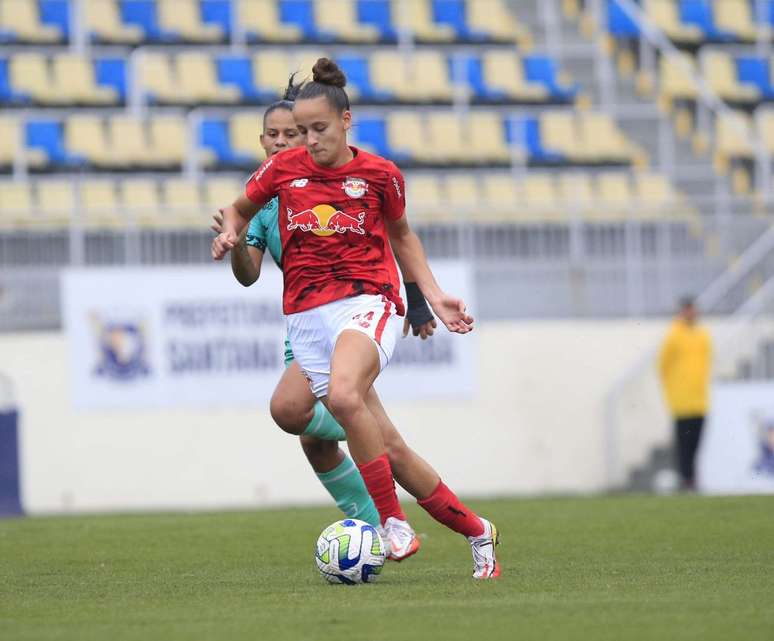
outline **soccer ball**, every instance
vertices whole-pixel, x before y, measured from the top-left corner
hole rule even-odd
[[[317,540],[315,558],[320,573],[331,583],[357,584],[374,582],[382,570],[386,557],[384,545],[376,529],[366,522],[354,519],[345,519],[334,523],[324,529]]]

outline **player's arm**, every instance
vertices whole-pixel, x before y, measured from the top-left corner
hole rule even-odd
[[[404,321],[403,336],[407,336],[410,327],[414,336],[419,336],[423,341],[434,334],[437,323],[421,291],[409,269],[403,265],[399,255],[393,247],[393,252],[403,277],[407,300],[406,317]]]
[[[250,237],[250,232],[253,222],[243,230],[235,247],[230,253],[232,272],[237,280],[242,285],[249,286],[258,280],[265,248],[265,242],[263,246]],[[218,234],[223,232],[223,208],[213,216],[214,223],[210,228]]]

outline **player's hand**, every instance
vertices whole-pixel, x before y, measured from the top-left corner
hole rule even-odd
[[[222,260],[225,255],[237,244],[238,240],[235,234],[226,232],[222,232],[213,240],[211,253],[214,260]]]
[[[425,323],[420,326],[411,328],[410,322],[407,317],[404,319],[403,334],[404,339],[408,334],[410,327],[414,336],[419,336],[422,340],[426,340],[430,336],[434,335],[434,331],[437,326],[437,321],[433,318],[432,320]]]
[[[221,207],[218,214],[213,215],[214,224],[209,228],[217,234],[221,234],[223,231],[223,210]]]
[[[440,319],[450,332],[465,334],[473,330],[474,319],[466,311],[465,303],[460,299],[444,294],[432,307],[434,313]]]

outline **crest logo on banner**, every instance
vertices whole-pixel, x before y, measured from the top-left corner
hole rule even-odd
[[[753,416],[753,421],[757,438],[758,452],[754,466],[756,472],[774,477],[774,416],[759,416]]]
[[[95,340],[97,344],[98,361],[92,373],[97,377],[115,381],[127,382],[150,375],[150,369],[147,359],[147,340],[146,321],[133,319],[120,320],[108,319],[98,314],[93,312],[91,317]]]

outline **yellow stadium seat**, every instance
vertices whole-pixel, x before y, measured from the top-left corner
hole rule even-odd
[[[694,57],[686,53],[680,53],[675,55],[661,56],[659,63],[660,71],[660,85],[661,95],[671,101],[676,100],[695,100],[698,95],[698,88],[692,76],[687,72],[686,68],[699,75]]]
[[[59,95],[50,75],[47,61],[45,55],[38,53],[19,53],[11,57],[9,67],[10,84],[15,90],[29,94],[35,102],[44,106],[49,105],[61,104],[63,100]]]
[[[715,123],[715,138],[716,159],[720,164],[718,169],[723,170],[726,163],[730,160],[736,158],[751,158],[755,155],[751,142],[754,136],[751,122],[749,116],[740,110],[717,116]]]
[[[524,209],[522,196],[520,192],[520,185],[511,174],[498,173],[485,175],[482,181],[482,206],[477,213],[477,218],[481,220],[504,218],[518,218],[519,212]]]
[[[468,156],[471,161],[484,164],[491,163],[508,163],[511,159],[511,152],[506,142],[504,127],[499,114],[488,111],[477,111],[470,114],[466,128],[468,132]]]
[[[469,218],[475,215],[476,210],[481,207],[481,195],[477,179],[473,176],[468,174],[452,174],[446,176],[443,182],[444,195],[444,199],[451,214],[456,218],[462,217]]]
[[[603,173],[597,177],[597,184],[598,206],[594,212],[593,219],[599,222],[609,222],[633,216],[636,206],[634,202],[628,175],[622,172]]]
[[[380,31],[372,25],[358,23],[355,0],[315,0],[315,22],[318,29],[335,34],[338,40],[356,43],[365,43],[378,41],[380,37]]]
[[[216,43],[225,40],[226,35],[220,25],[204,23],[201,18],[198,0],[157,0],[157,7],[159,23],[165,29],[178,32],[185,41],[197,43]]]
[[[294,25],[281,23],[276,0],[240,0],[239,7],[239,19],[243,29],[248,33],[254,33],[261,41],[278,42],[287,42],[292,43],[301,41],[302,34],[299,28]]]
[[[397,28],[411,31],[414,37],[420,41],[437,43],[454,41],[456,37],[455,30],[450,25],[434,23],[432,8],[429,0],[412,0],[408,2],[404,2],[395,4],[393,20]]]
[[[593,214],[596,202],[596,197],[591,179],[588,173],[564,172],[559,176],[558,182],[560,197],[564,204],[566,213],[569,218],[578,217],[584,218],[589,217]]]
[[[127,218],[135,221],[141,225],[152,224],[155,219],[161,215],[161,203],[158,191],[158,186],[155,180],[148,178],[132,178],[122,180],[120,187],[120,198],[121,206]]]
[[[215,214],[219,209],[233,203],[239,195],[244,194],[245,190],[244,182],[236,178],[228,177],[209,178],[205,183],[205,197],[204,201],[211,214]]]
[[[87,227],[102,229],[125,225],[126,220],[121,210],[113,180],[97,179],[83,181],[80,185],[80,194],[79,209],[82,216],[82,220]]]
[[[766,149],[769,153],[774,155],[774,111],[767,109],[759,109],[755,115],[757,126],[757,134],[765,146]]]
[[[208,211],[201,196],[199,182],[181,178],[167,178],[162,183],[163,219],[159,219],[159,224],[166,226],[188,227],[209,226],[207,217]]]
[[[741,40],[752,42],[756,40],[757,36],[757,30],[753,21],[750,2],[746,0],[721,0],[713,3],[713,16],[715,24],[719,29],[733,33]]]
[[[21,133],[18,125],[18,121],[14,118],[6,116],[0,114],[0,167],[9,167],[13,164],[20,147],[21,139]]]
[[[747,103],[758,102],[761,97],[759,89],[755,86],[740,83],[737,79],[736,65],[733,59],[728,53],[718,50],[704,52],[702,59],[703,73],[710,86],[722,99],[734,102],[743,102]]]
[[[113,166],[116,161],[107,139],[104,124],[100,117],[87,114],[70,116],[65,122],[65,147],[70,153],[84,156],[90,164],[101,168]]]
[[[36,209],[39,216],[44,220],[54,224],[68,224],[72,220],[78,209],[76,205],[76,198],[73,181],[68,179],[48,179],[37,183],[37,196]]]
[[[635,174],[634,189],[634,196],[637,202],[635,209],[640,218],[652,218],[662,216],[680,207],[680,200],[673,186],[665,175],[651,172],[639,172]]]
[[[64,35],[59,28],[41,22],[37,3],[29,0],[3,0],[0,4],[0,27],[13,33],[21,40],[25,42],[41,44],[54,44],[64,41]]]
[[[230,118],[229,125],[229,134],[232,150],[236,153],[244,154],[249,156],[255,160],[256,164],[263,158],[263,151],[260,145],[260,135],[262,131],[262,124],[259,113],[254,112],[245,112],[235,114]]]
[[[686,44],[695,44],[699,43],[704,39],[704,35],[702,31],[698,26],[685,24],[681,22],[679,12],[675,0],[646,0],[645,8],[646,13],[665,34],[672,40]]]
[[[398,152],[409,154],[416,160],[421,162],[431,160],[434,154],[432,150],[429,150],[426,141],[425,129],[419,115],[413,112],[405,111],[392,111],[387,114],[386,124],[388,143],[391,148]]]
[[[528,218],[542,222],[558,222],[564,220],[564,212],[553,178],[550,174],[531,174],[522,180],[522,194]]]
[[[185,92],[179,83],[170,63],[169,55],[141,50],[138,64],[139,68],[139,82],[143,92],[154,100],[162,103],[177,104],[191,102],[191,98]]]
[[[180,84],[185,94],[191,101],[199,103],[237,103],[240,98],[240,92],[238,88],[232,85],[222,85],[218,83],[214,60],[210,54],[196,51],[192,52],[179,53],[176,60],[177,76]]]
[[[498,50],[488,50],[483,56],[483,73],[485,81],[488,87],[505,92],[508,97],[516,100],[528,102],[544,101],[548,99],[549,95],[548,89],[542,85],[528,82],[526,78],[522,63],[517,54],[510,50]]]
[[[557,111],[544,111],[539,118],[542,144],[547,151],[562,153],[570,160],[579,162],[587,159],[587,154],[582,145],[574,112],[565,110]]]
[[[122,24],[117,0],[87,0],[85,7],[85,16],[87,28],[95,35],[98,41],[114,44],[124,44],[131,45],[140,43],[144,38],[143,30],[135,25]]]
[[[115,115],[108,120],[108,134],[116,167],[127,168],[152,166],[149,162],[149,155],[148,142],[144,121],[129,115]]]
[[[119,103],[119,96],[114,88],[97,85],[93,67],[91,61],[83,56],[69,53],[56,55],[53,60],[55,90],[61,99],[66,102],[75,104],[101,106],[115,105]]]
[[[27,180],[21,181],[0,181],[0,228],[9,227],[13,227],[29,224],[33,209],[30,184]]]
[[[397,51],[380,49],[371,54],[370,59],[371,82],[375,89],[391,92],[398,101],[414,100],[418,89],[412,88],[405,56]]]
[[[468,151],[469,147],[466,143],[466,138],[462,120],[455,112],[444,111],[429,114],[427,118],[427,125],[428,137],[426,154],[428,158],[438,162],[462,163],[468,160]]]
[[[589,160],[597,162],[630,162],[634,160],[635,152],[634,145],[628,141],[623,133],[613,119],[607,114],[596,112],[582,114],[580,118],[580,139],[584,154]]]
[[[448,69],[445,57],[438,51],[416,51],[410,61],[410,81],[408,89],[412,91],[414,98],[421,101],[427,100],[435,102],[448,102],[452,100],[453,92],[449,79]]]
[[[411,218],[416,218],[422,220],[429,220],[443,217],[445,208],[438,179],[435,175],[421,174],[413,174],[407,177],[406,188],[407,207]]]
[[[528,31],[519,24],[514,15],[506,6],[503,0],[474,0],[466,3],[467,11],[467,21],[470,28],[475,31],[484,32],[490,39],[527,44],[531,41]]]
[[[255,86],[267,90],[273,90],[280,94],[282,93],[287,85],[289,76],[291,72],[291,62],[289,56],[284,52],[273,50],[266,50],[253,55],[253,79]],[[299,81],[303,78],[299,76]]]
[[[189,136],[186,121],[181,115],[158,115],[152,117],[150,123],[150,157],[154,165],[171,168],[182,166],[189,151]]]

